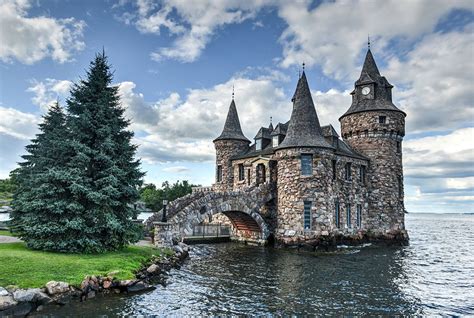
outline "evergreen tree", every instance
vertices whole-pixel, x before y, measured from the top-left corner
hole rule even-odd
[[[139,198],[138,190],[142,183],[143,173],[139,170],[140,162],[134,159],[137,147],[131,143],[133,132],[126,130],[130,122],[124,118],[124,110],[121,106],[117,86],[111,86],[112,76],[105,53],[97,54],[87,73],[87,78],[74,85],[71,91],[71,96],[67,101],[68,116],[67,125],[70,130],[70,143],[73,153],[69,164],[73,182],[70,187],[72,202],[69,206],[75,213],[76,217],[70,221],[74,228],[80,229],[81,235],[76,238],[79,250],[90,252],[118,249],[131,242],[137,241],[139,236],[139,227],[131,221],[137,214],[131,205]]]
[[[68,245],[64,243],[70,237],[77,237],[78,232],[68,233],[67,220],[72,216],[68,208],[70,195],[67,190],[70,183],[70,175],[67,167],[70,151],[66,138],[67,132],[65,125],[66,119],[62,108],[56,102],[43,118],[43,122],[39,126],[40,132],[26,148],[27,154],[22,156],[25,161],[19,164],[19,168],[12,171],[11,176],[15,181],[16,187],[12,204],[13,210],[10,223],[12,227],[27,244],[31,248],[38,249],[68,251]]]

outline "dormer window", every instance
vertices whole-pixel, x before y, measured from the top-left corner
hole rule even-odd
[[[272,145],[273,147],[277,147],[279,144],[279,136],[277,135],[278,136],[273,136],[272,139]]]
[[[386,116],[379,116],[379,124],[386,124]]]
[[[256,139],[256,149],[257,151],[262,150],[262,139]]]

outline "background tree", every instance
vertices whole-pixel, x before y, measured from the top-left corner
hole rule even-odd
[[[89,252],[99,252],[121,248],[128,243],[138,241],[140,228],[131,221],[136,213],[132,205],[139,197],[138,190],[142,183],[143,173],[139,170],[140,162],[134,158],[137,147],[130,142],[134,133],[128,130],[129,121],[124,118],[124,110],[121,106],[117,86],[112,86],[112,75],[105,53],[97,54],[87,73],[87,78],[74,85],[71,91],[71,96],[67,101],[68,116],[67,125],[70,130],[70,142],[73,152],[69,165],[74,181],[71,186],[72,201],[69,207],[76,212],[77,217],[70,221],[72,228],[80,230],[81,234],[76,240],[74,249]]]
[[[170,186],[168,181],[162,182],[162,188],[157,189],[155,185],[151,183],[144,185],[140,190],[140,196],[142,201],[145,202],[146,207],[154,211],[160,211],[163,207],[162,202],[164,198],[171,202],[176,199],[191,193],[193,187],[198,185],[189,184],[185,179],[184,181],[177,181]]]
[[[71,183],[67,165],[71,152],[66,140],[67,130],[65,124],[66,120],[65,114],[57,102],[49,110],[43,118],[43,122],[39,126],[40,132],[26,148],[27,154],[21,157],[26,161],[19,163],[20,167],[11,172],[11,178],[16,185],[12,204],[13,208],[10,225],[27,244],[31,248],[38,249],[67,251],[69,247],[67,241],[77,236],[78,230],[71,234],[68,228],[68,220],[74,217],[74,212],[69,209],[70,204],[68,187]]]

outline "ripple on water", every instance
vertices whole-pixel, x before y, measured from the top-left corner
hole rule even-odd
[[[80,312],[93,316],[104,315],[108,316],[167,315],[243,315],[247,314],[264,315],[347,315],[351,316],[380,315],[474,315],[473,289],[474,285],[474,215],[431,215],[408,214],[407,225],[411,241],[408,247],[381,247],[368,244],[355,247],[340,247],[336,253],[317,255],[285,250],[229,244],[205,245],[194,246],[191,257],[180,270],[173,270],[167,287],[158,286],[156,290],[144,294],[127,297],[122,295],[94,299],[83,304],[72,304],[50,312],[43,312],[42,316],[54,313],[58,316],[74,315]]]

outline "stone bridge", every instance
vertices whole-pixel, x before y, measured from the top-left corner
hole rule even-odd
[[[162,210],[155,214],[147,220],[146,224],[148,229],[155,228],[155,242],[159,245],[168,245],[175,241],[180,241],[186,236],[192,234],[194,226],[210,219],[211,216],[222,213],[229,219],[233,226],[232,239],[236,240],[253,242],[259,244],[264,244],[272,232],[272,223],[273,215],[271,211],[272,201],[275,196],[275,187],[273,183],[266,183],[256,186],[249,187],[236,191],[221,192],[209,191],[207,187],[201,191],[197,191],[171,202],[167,207],[167,223],[161,222]]]

